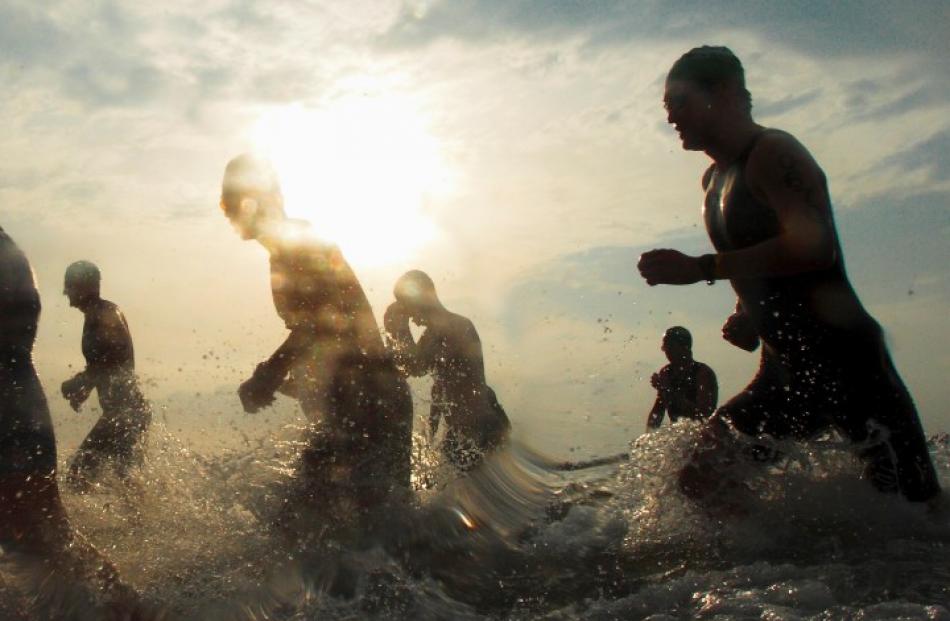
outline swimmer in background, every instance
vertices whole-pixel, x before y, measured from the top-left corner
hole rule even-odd
[[[103,466],[108,464],[122,480],[127,480],[131,468],[142,464],[146,435],[152,419],[151,409],[141,392],[135,372],[133,343],[126,319],[116,305],[100,296],[101,275],[98,267],[87,261],[78,261],[67,267],[64,280],[64,293],[71,304],[85,315],[82,339],[82,351],[87,364],[84,369],[62,384],[61,391],[74,411],[78,412],[93,390],[97,391],[102,415],[81,444],[71,462],[66,480],[78,489],[85,490],[101,475]]]
[[[670,362],[657,373],[652,375],[651,384],[657,391],[657,398],[648,416],[647,429],[659,428],[665,412],[672,423],[681,418],[703,421],[712,414],[716,406],[718,395],[718,387],[716,375],[708,365],[694,360],[692,350],[692,338],[690,333],[685,327],[673,326],[665,332],[662,343],[662,349]]]
[[[481,462],[484,454],[502,445],[508,437],[510,423],[494,392],[486,383],[481,342],[474,326],[470,320],[445,308],[437,296],[433,280],[422,271],[412,270],[400,277],[394,287],[395,302],[387,308],[383,319],[389,346],[399,367],[409,376],[433,375],[429,424],[430,439],[434,438],[440,424],[444,420],[446,431],[440,448],[446,459],[461,471],[468,471]],[[426,329],[417,342],[413,339],[409,325],[410,321]]]

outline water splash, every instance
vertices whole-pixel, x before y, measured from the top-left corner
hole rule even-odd
[[[373,536],[350,541],[319,523],[308,524],[310,537],[288,532],[279,519],[286,504],[295,500],[295,462],[302,430],[292,425],[212,456],[198,453],[159,425],[153,430],[149,460],[130,486],[109,480],[87,495],[63,494],[73,523],[112,560],[149,606],[153,617],[218,620],[379,619],[483,619],[747,618],[950,619],[950,517],[878,493],[857,479],[860,469],[847,450],[828,437],[813,445],[780,444],[783,459],[768,467],[756,466],[747,473],[745,509],[740,517],[716,517],[690,503],[677,491],[675,474],[687,459],[698,427],[684,422],[643,436],[631,445],[629,460],[567,473],[554,461],[519,444],[495,455],[476,471],[458,479],[419,436],[414,448],[416,500],[410,507],[389,510]],[[50,578],[40,563],[6,554],[0,572],[0,619],[34,618],[37,610],[62,618],[97,619],[105,609],[90,590],[64,580],[38,600],[23,600],[22,593],[40,593],[37,583]],[[943,480],[950,480],[950,447],[946,438],[937,438],[932,449]]]

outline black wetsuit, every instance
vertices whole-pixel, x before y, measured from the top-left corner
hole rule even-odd
[[[434,379],[431,391],[430,428],[434,435],[441,420],[445,421],[446,431],[441,448],[446,459],[461,471],[469,470],[481,462],[484,453],[500,445],[505,439],[510,429],[510,422],[496,395],[486,382],[481,342],[474,326],[469,319],[446,311],[438,315],[426,329],[411,352],[399,350],[396,361],[411,375],[431,374]]]
[[[53,426],[43,389],[33,364],[32,353],[41,309],[40,300],[30,265],[24,254],[4,231],[0,228],[0,544],[6,550],[18,545],[38,545],[42,548],[54,540],[62,540],[69,530],[59,495],[56,477],[57,457]]]
[[[680,418],[699,420],[705,420],[707,413],[701,412],[694,408],[683,410],[679,406],[680,400],[673,397],[679,396],[692,404],[696,404],[699,394],[699,375],[701,370],[705,370],[715,382],[715,375],[711,368],[700,362],[691,359],[685,368],[671,363],[663,367],[659,372],[661,379],[665,381],[666,388],[661,390],[665,410],[671,422],[674,422]],[[716,396],[713,396],[711,408],[715,408]],[[662,411],[656,425],[659,426],[662,420]],[[715,384],[712,389],[716,389]]]
[[[102,415],[81,444],[70,466],[70,479],[75,483],[82,483],[98,474],[104,461],[108,462],[120,477],[125,477],[130,467],[140,464],[143,456],[145,435],[151,422],[151,409],[141,392],[135,373],[133,344],[126,320],[117,306],[111,302],[99,299],[85,314],[82,342],[82,351],[86,361],[86,368],[73,381],[97,390]]]
[[[298,399],[311,420],[322,422],[303,457],[304,471],[315,485],[347,495],[359,489],[358,499],[364,508],[370,508],[394,492],[409,490],[412,435],[412,402],[408,386],[386,350],[367,297],[355,275],[337,247],[317,241],[302,224],[301,230],[270,249],[272,291],[276,310],[291,332],[290,339],[299,341],[303,350],[281,391]]]
[[[8,235],[0,227],[0,476],[9,472],[27,473],[42,476],[55,476],[56,464],[56,450],[52,422],[42,386],[33,365],[32,353],[41,309],[40,299],[28,260]]]
[[[866,443],[861,455],[868,464],[868,476],[878,488],[901,491],[909,500],[927,500],[940,490],[914,404],[894,367],[883,340],[880,327],[864,309],[847,278],[839,242],[835,236],[836,261],[828,268],[790,276],[732,279],[732,283],[745,314],[749,317],[763,344],[760,370],[751,383],[738,395],[719,409],[716,415],[732,422],[737,429],[747,434],[805,438],[832,425],[855,443]],[[728,169],[721,171],[712,166],[703,181],[707,190],[704,209],[707,231],[717,251],[724,252],[746,248],[777,236],[780,224],[774,211],[754,197],[745,181],[745,166],[760,134]],[[829,209],[827,228],[836,231]]]

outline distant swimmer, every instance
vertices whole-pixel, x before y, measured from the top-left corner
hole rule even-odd
[[[442,420],[446,430],[441,446],[442,452],[448,461],[461,471],[469,470],[480,462],[485,452],[493,450],[506,441],[510,427],[510,423],[494,392],[486,382],[481,342],[473,323],[468,319],[445,308],[437,296],[433,280],[422,271],[413,270],[400,277],[394,288],[395,302],[385,311],[384,322],[390,347],[400,368],[408,375],[417,376],[431,374],[433,378],[429,424],[430,437],[434,437]],[[415,341],[409,327],[410,320],[426,329],[419,339]]]
[[[647,420],[648,429],[661,427],[664,412],[673,423],[680,418],[704,420],[712,414],[715,408],[718,396],[718,386],[715,373],[708,365],[694,360],[692,350],[692,336],[686,328],[674,325],[665,332],[662,342],[662,349],[668,359],[669,363],[651,377],[651,385],[656,389],[658,394]]]
[[[290,332],[283,344],[240,386],[239,393],[244,409],[251,414],[271,404],[277,391],[296,398],[314,425],[314,434],[303,456],[303,476],[313,484],[313,500],[324,502],[332,497],[356,504],[359,510],[369,510],[387,501],[405,497],[409,491],[411,447],[412,403],[408,386],[387,352],[366,295],[351,267],[334,244],[318,239],[307,223],[287,219],[277,176],[269,164],[249,155],[242,155],[228,162],[223,181],[221,208],[243,240],[257,240],[270,254],[271,287],[277,312]]]
[[[728,48],[703,46],[687,52],[673,65],[666,79],[664,102],[670,124],[674,125],[686,150],[703,151],[714,161],[701,180],[706,193],[703,211],[706,227],[717,253],[694,257],[666,248],[642,254],[638,268],[648,284],[687,284],[728,278],[738,297],[736,310],[723,327],[723,337],[750,352],[762,341],[761,367],[750,385],[719,409],[706,425],[702,440],[680,478],[681,489],[694,498],[704,498],[720,484],[719,464],[731,449],[761,459],[770,459],[759,450],[735,448],[757,444],[749,436],[804,439],[832,427],[851,440],[865,467],[865,477],[880,491],[899,492],[910,501],[929,501],[941,491],[916,409],[891,360],[878,323],[864,310],[846,274],[824,173],[808,151],[790,133],[757,125],[751,117],[751,100],[740,61]]]
[[[126,319],[115,304],[100,297],[101,276],[98,267],[87,261],[78,261],[68,266],[65,274],[64,293],[71,304],[85,315],[82,339],[82,352],[86,361],[84,369],[62,384],[62,395],[77,412],[95,388],[103,414],[81,444],[71,462],[67,481],[83,490],[99,476],[104,465],[109,465],[120,478],[126,479],[132,466],[141,465],[146,435],[152,419],[151,408],[141,392],[135,372],[133,343]]]

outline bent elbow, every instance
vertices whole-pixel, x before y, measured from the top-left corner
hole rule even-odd
[[[822,234],[821,238],[813,236],[789,239],[786,246],[787,268],[790,273],[816,271],[827,269],[834,265],[837,260],[837,248],[832,238]]]

